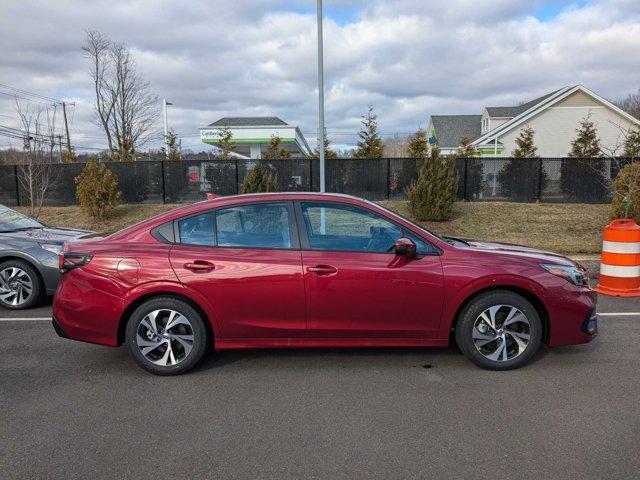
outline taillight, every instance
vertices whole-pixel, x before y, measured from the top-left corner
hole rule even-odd
[[[68,272],[73,269],[80,267],[87,264],[91,259],[93,255],[78,253],[65,253],[59,255],[59,271],[63,274]]]

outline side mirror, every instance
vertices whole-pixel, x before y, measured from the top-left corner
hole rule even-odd
[[[416,257],[416,245],[411,239],[404,237],[397,239],[394,245],[394,250],[396,255],[403,256],[410,259]]]

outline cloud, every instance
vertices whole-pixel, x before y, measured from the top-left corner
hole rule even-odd
[[[640,8],[634,0],[597,0],[587,3],[561,3],[556,16],[538,18],[535,13],[549,1],[506,0],[486,1],[453,0],[428,2],[417,0],[381,1],[365,2],[325,1],[328,12],[343,12],[325,19],[325,58],[326,124],[336,143],[354,142],[353,135],[368,104],[375,104],[382,133],[407,132],[426,125],[430,114],[480,112],[484,105],[512,105],[566,85],[582,83],[608,98],[618,98],[640,87]],[[174,102],[169,113],[170,123],[183,138],[183,145],[198,145],[197,128],[225,115],[277,115],[313,135],[317,122],[315,2],[310,0],[149,2],[115,0],[108,2],[65,1],[47,2],[5,0],[1,20],[3,56],[0,72],[3,83],[76,102],[73,127],[74,143],[101,147],[101,134],[93,119],[91,85],[81,47],[86,29],[98,29],[132,48],[140,71],[150,82],[155,93]],[[12,104],[4,97],[0,99],[0,114],[14,115]]]

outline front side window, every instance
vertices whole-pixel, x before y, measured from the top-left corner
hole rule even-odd
[[[286,204],[270,203],[252,204],[235,207],[220,209],[216,211],[216,230],[218,246],[254,248],[291,248],[291,235],[288,209]]]
[[[404,235],[399,227],[373,212],[352,206],[330,203],[302,202],[301,207],[311,249],[343,251],[372,252],[382,253],[391,251],[396,240]]]

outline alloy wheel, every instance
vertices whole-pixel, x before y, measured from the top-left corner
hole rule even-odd
[[[138,325],[136,336],[136,345],[146,360],[156,365],[163,366],[174,366],[185,360],[192,350],[194,341],[194,334],[192,326],[188,319],[180,313],[171,309],[158,309],[147,314]]]
[[[16,307],[25,304],[29,299],[33,292],[33,282],[29,275],[22,269],[18,267],[8,267],[0,271],[0,300],[4,303]]]
[[[529,320],[521,310],[511,305],[495,305],[483,311],[477,318],[474,323],[472,335],[475,347],[480,354],[490,360],[498,362],[504,362],[515,358],[522,354],[529,344],[531,332]]]

